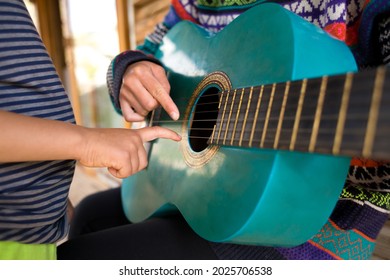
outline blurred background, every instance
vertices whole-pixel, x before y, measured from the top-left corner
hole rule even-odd
[[[130,49],[143,42],[144,37],[153,30],[156,23],[161,21],[167,12],[170,0],[106,0],[102,1],[90,0],[24,0],[27,7],[53,61],[60,77],[70,97],[76,118],[77,124],[89,127],[131,127],[130,123],[125,123],[122,117],[115,112],[110,101],[106,84],[106,75],[110,62],[119,52]],[[75,206],[84,197],[95,192],[120,185],[121,181],[111,176],[106,169],[94,168],[87,168],[78,164],[70,194],[71,201]]]
[[[109,99],[106,84],[106,73],[110,62],[119,52],[130,49],[143,42],[145,36],[152,31],[156,23],[160,22],[168,11],[170,0],[106,0],[102,1],[90,0],[24,0],[36,25],[70,97],[78,124],[89,127],[131,127],[114,110]],[[121,181],[113,177],[104,169],[92,169],[77,165],[75,176],[70,193],[70,200],[75,206],[84,197],[95,192],[120,186]],[[378,237],[378,242],[375,250],[374,259],[390,259],[390,220]]]
[[[145,35],[152,31],[156,23],[162,20],[167,11],[170,0],[106,0],[102,1],[90,0],[24,0],[27,6],[65,86],[70,95],[78,124],[90,127],[123,127],[123,119],[115,113],[109,101],[106,85],[106,74],[110,61],[121,51],[132,49],[143,41]]]

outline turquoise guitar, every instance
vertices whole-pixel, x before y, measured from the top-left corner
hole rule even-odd
[[[148,168],[123,181],[122,194],[124,211],[131,222],[139,222],[155,215],[163,215],[172,211],[180,211],[194,231],[204,238],[212,241],[277,246],[293,246],[303,243],[317,233],[330,215],[342,190],[352,155],[389,156],[389,145],[380,140],[384,132],[375,128],[381,125],[389,130],[389,111],[380,111],[379,100],[383,93],[385,69],[367,73],[369,79],[347,73],[357,71],[354,59],[346,45],[276,4],[264,4],[251,9],[236,19],[216,36],[186,21],[176,25],[165,38],[157,54],[168,70],[172,96],[180,110],[181,118],[174,123],[163,110],[154,110],[149,125],[160,125],[176,131],[184,137],[181,143],[160,139],[150,144]]]

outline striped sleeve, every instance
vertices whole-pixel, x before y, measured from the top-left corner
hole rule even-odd
[[[71,104],[49,56],[23,2],[18,0],[6,1],[0,0],[0,110],[13,112],[30,116],[75,123]],[[0,240],[9,240],[27,243],[53,243],[64,237],[67,232],[66,211],[68,191],[73,177],[75,161],[67,161],[28,162],[20,163],[0,163]]]

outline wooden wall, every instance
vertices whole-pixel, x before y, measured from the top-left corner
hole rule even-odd
[[[146,35],[153,31],[155,25],[159,22],[161,22],[168,11],[170,2],[170,0],[134,0],[134,21],[135,25],[134,28],[136,43],[138,45],[142,43]]]

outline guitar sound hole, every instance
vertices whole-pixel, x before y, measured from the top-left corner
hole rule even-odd
[[[211,87],[206,90],[202,94],[195,105],[195,109],[192,116],[192,121],[190,130],[189,135],[189,142],[192,149],[196,152],[200,152],[208,147],[208,142],[212,134],[214,126],[216,122],[218,115],[219,92],[219,88]]]

